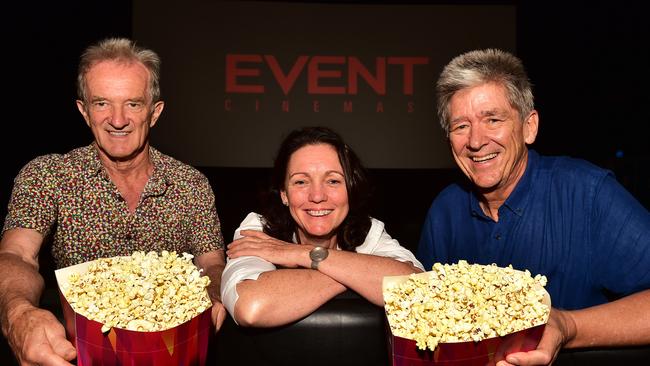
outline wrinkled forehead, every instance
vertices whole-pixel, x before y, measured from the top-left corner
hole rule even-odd
[[[141,63],[135,62],[109,61],[103,61],[95,64],[90,68],[86,74],[85,80],[87,97],[92,99],[95,95],[128,94],[132,98],[137,96],[140,99],[150,99],[149,86],[149,72]]]
[[[449,108],[451,122],[463,115],[471,114],[476,115],[492,114],[498,111],[509,111],[513,109],[511,101],[509,100],[506,88],[502,85],[497,83],[485,83],[461,89],[454,93],[450,101]]]

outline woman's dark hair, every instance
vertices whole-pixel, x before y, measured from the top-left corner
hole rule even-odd
[[[337,230],[338,245],[342,250],[355,251],[355,248],[363,243],[371,226],[371,221],[368,210],[369,190],[369,185],[366,172],[357,156],[336,132],[326,127],[306,127],[291,132],[282,142],[275,159],[268,201],[263,210],[264,222],[264,232],[271,236],[284,241],[291,242],[297,227],[287,207],[282,204],[280,192],[285,189],[285,181],[288,164],[292,154],[304,146],[324,144],[332,146],[336,151],[344,174],[348,197],[349,210],[348,214]]]

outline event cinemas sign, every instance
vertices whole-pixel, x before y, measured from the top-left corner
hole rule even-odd
[[[312,97],[309,108],[314,112],[321,112],[321,104],[319,98],[330,95],[347,96],[335,109],[347,113],[355,111],[354,99],[360,92],[360,84],[365,85],[370,94],[383,97],[387,95],[398,94],[409,97],[414,95],[414,78],[417,72],[429,65],[429,57],[382,56],[374,57],[371,68],[365,64],[356,56],[332,56],[318,55],[310,56],[300,55],[284,70],[275,55],[248,54],[227,54],[225,64],[225,90],[227,96],[224,103],[224,110],[230,112],[251,107],[257,112],[267,109],[276,109],[289,113],[292,107],[291,96],[292,92],[305,93]],[[276,92],[280,90],[284,98],[277,104],[265,104],[254,96]],[[364,113],[371,109],[379,113],[384,112],[384,102],[379,100],[370,106],[365,105]],[[243,100],[238,104],[234,104],[230,94],[245,94],[254,95],[248,100]],[[415,112],[415,104],[413,100],[406,100],[402,110],[409,113]],[[396,90],[387,90],[389,75],[398,81],[390,86]],[[303,83],[296,85],[299,78]]]
[[[434,88],[436,80],[445,64],[454,56],[471,49],[493,47],[514,51],[515,42],[516,6],[473,4],[453,5],[356,2],[218,1],[187,0],[182,2],[161,2],[153,0],[133,1],[133,36],[138,42],[159,52],[162,59],[162,94],[166,104],[160,120],[152,130],[152,143],[162,151],[196,166],[237,167],[270,167],[281,139],[294,128],[310,125],[325,125],[338,131],[360,156],[368,168],[455,168],[444,134],[437,121]]]

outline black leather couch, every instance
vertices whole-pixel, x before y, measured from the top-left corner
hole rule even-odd
[[[237,365],[276,366],[311,365],[315,366],[376,365],[387,365],[387,352],[385,330],[385,320],[383,309],[370,303],[352,291],[347,291],[333,299],[309,316],[290,325],[274,328],[246,328],[237,326],[231,317],[227,318],[220,332],[212,343],[209,352],[209,365]]]

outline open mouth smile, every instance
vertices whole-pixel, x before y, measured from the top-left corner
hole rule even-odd
[[[475,156],[471,157],[471,160],[475,162],[484,162],[490,160],[494,158],[499,154],[496,153],[492,153],[484,156]]]
[[[334,210],[306,210],[306,213],[311,216],[318,217],[319,217],[325,216],[329,214]]]

